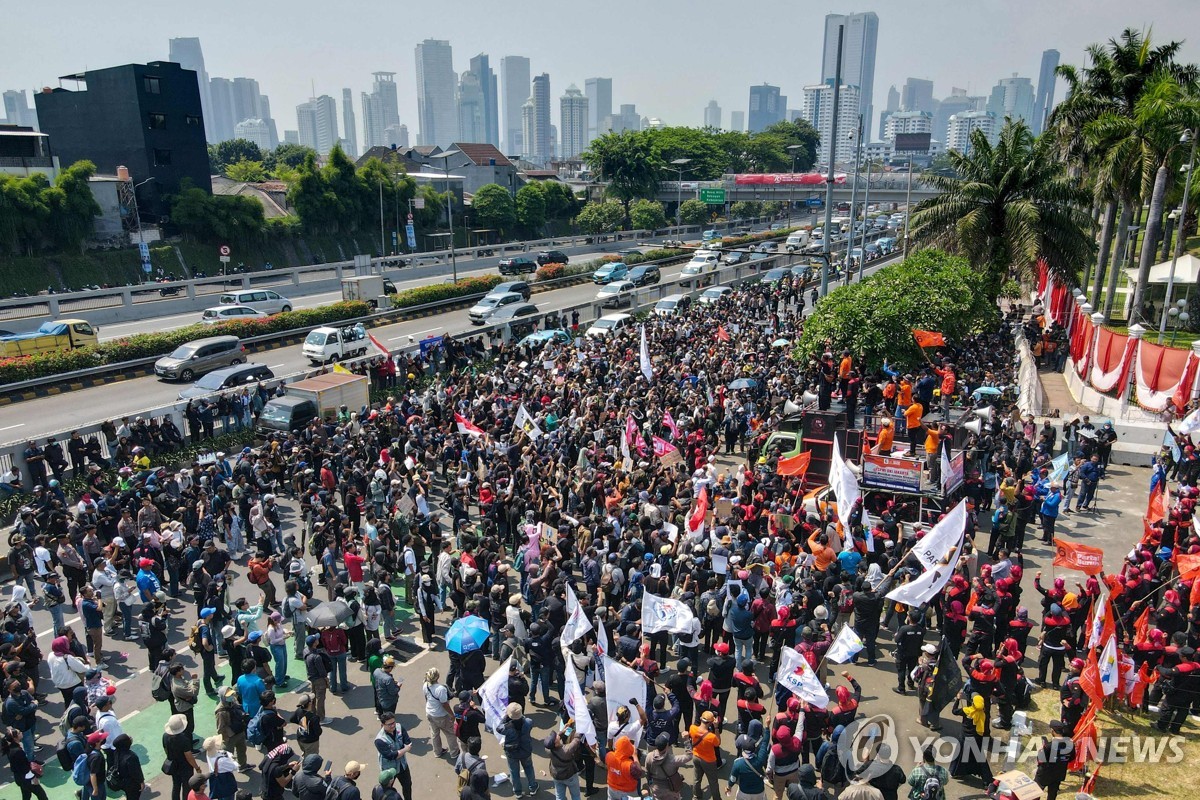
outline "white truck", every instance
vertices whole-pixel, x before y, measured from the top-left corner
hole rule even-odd
[[[362,275],[358,276],[343,277],[341,284],[343,301],[361,301],[369,303],[373,308],[390,307],[388,296],[396,293],[397,289],[394,283],[389,279],[381,275]]]
[[[342,328],[323,326],[311,331],[306,338],[302,347],[302,354],[314,365],[322,364],[365,355],[371,346],[364,326],[360,323],[355,325]]]
[[[257,423],[259,433],[275,433],[302,430],[314,419],[327,419],[336,418],[343,408],[348,412],[358,412],[369,403],[369,378],[365,375],[338,373],[329,373],[287,385],[285,396],[270,399],[265,405]]]
[[[795,231],[789,234],[785,243],[785,249],[789,252],[794,252],[802,249],[808,245],[810,238],[808,230],[802,230],[800,231]]]

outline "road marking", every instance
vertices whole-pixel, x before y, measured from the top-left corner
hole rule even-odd
[[[118,687],[140,675],[150,671],[148,666],[142,668],[131,675],[115,682],[114,686],[118,686]]]
[[[0,431],[8,430],[24,426],[25,423],[19,423],[3,427],[0,427]]]
[[[269,369],[273,369],[286,366],[286,363],[281,363],[279,364],[269,365]]]
[[[137,709],[122,717],[118,718],[118,723],[123,723],[142,712],[141,709]]]

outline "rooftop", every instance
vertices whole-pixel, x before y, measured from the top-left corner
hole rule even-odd
[[[489,143],[454,143],[451,147],[460,150],[475,166],[492,166],[494,160],[494,166],[510,167],[514,164],[496,147]]]

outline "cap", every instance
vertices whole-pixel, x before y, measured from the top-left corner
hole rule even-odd
[[[705,723],[715,723],[716,719],[715,714],[711,711],[705,711],[701,716],[701,721]]]
[[[102,743],[107,740],[107,733],[99,731],[95,731],[87,736],[86,741],[88,745],[94,745]]]
[[[386,769],[381,772],[378,777],[378,784],[382,786],[386,786],[394,781],[396,776],[396,770],[392,769]]]
[[[310,645],[314,645],[320,641],[320,636],[317,634],[310,634],[305,640],[306,644]]]
[[[255,642],[259,641],[262,637],[262,631],[256,630],[250,633],[248,637],[250,642]]]
[[[360,773],[365,769],[364,765],[357,761],[351,760],[346,763],[344,772],[347,774],[356,773]]]
[[[931,655],[937,654],[938,650],[938,645],[931,643],[927,643],[922,646],[922,652]]]

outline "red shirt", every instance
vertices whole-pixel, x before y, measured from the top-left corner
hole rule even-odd
[[[352,552],[346,552],[343,557],[343,560],[348,574],[349,580],[354,583],[362,582],[363,578],[363,564],[367,561],[364,557]]]

